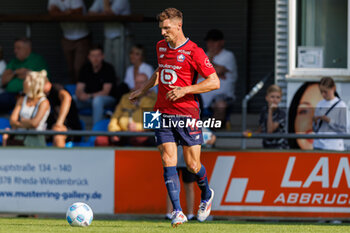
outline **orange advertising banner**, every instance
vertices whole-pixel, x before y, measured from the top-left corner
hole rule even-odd
[[[326,152],[322,153],[312,152],[226,152],[202,152],[201,159],[207,170],[210,186],[214,189],[215,193],[212,209],[214,215],[277,217],[350,217],[350,167],[349,163],[350,155],[346,153]],[[159,151],[116,151],[115,208],[115,213],[165,213],[165,189]],[[197,193],[197,204],[199,198]]]
[[[115,152],[115,199],[114,203],[115,207],[115,213],[140,214],[166,214],[166,195],[167,195],[163,177],[163,169],[159,151],[140,151],[142,150],[128,151],[124,150]],[[182,188],[180,195],[182,208],[186,211],[185,193]],[[195,187],[195,205],[198,206],[200,201],[200,191]],[[181,189],[183,186],[182,181],[181,183]]]

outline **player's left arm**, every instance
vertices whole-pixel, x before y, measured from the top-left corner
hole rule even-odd
[[[230,71],[224,66],[218,65],[214,63],[213,64],[213,65],[216,71],[218,76],[222,78],[225,78],[225,73]]]
[[[220,88],[220,81],[218,76],[216,72],[215,72],[211,74],[205,79],[205,80],[197,84],[192,85],[183,87],[169,85],[169,87],[173,88],[172,90],[167,93],[166,98],[167,99],[171,101],[175,101],[184,96],[188,94],[198,94],[212,91]]]

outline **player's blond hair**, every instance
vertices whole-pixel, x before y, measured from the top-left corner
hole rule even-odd
[[[28,89],[26,95],[30,98],[39,98],[45,96],[44,89],[45,82],[47,78],[47,71],[45,70],[41,70],[43,71],[36,72],[34,71],[28,72],[26,79],[29,79],[25,81],[28,83]]]
[[[172,19],[176,18],[181,20],[182,22],[183,16],[183,15],[181,11],[175,8],[168,8],[164,10],[159,14],[157,16],[157,20],[160,22],[162,22],[167,19]]]
[[[267,89],[266,94],[267,95],[273,92],[279,92],[282,96],[282,90],[278,85],[272,84],[274,85],[270,85]]]

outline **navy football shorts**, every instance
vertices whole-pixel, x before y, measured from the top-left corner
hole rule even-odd
[[[178,145],[190,146],[203,144],[203,137],[201,128],[191,127],[186,127],[186,123],[192,120],[192,118],[186,117],[182,117],[165,114],[163,113],[160,117],[161,123],[160,129],[155,129],[155,138],[157,146],[169,142],[174,142]],[[184,122],[183,126],[180,122]]]

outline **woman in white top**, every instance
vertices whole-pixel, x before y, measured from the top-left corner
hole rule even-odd
[[[10,118],[10,124],[12,129],[25,129],[46,130],[46,121],[48,117],[50,111],[50,107],[49,102],[46,97],[44,93],[44,88],[45,80],[47,76],[47,72],[43,70],[39,72],[29,72],[23,84],[23,91],[26,96],[19,98],[13,111]],[[26,136],[16,136],[15,138],[18,140],[23,140],[24,146],[46,146],[44,135],[28,135]]]
[[[334,80],[329,77],[325,77],[321,79],[319,86],[321,94],[323,98],[317,105],[315,111],[313,119],[314,122],[313,127],[315,133],[328,134],[347,133],[347,107],[344,101],[340,100],[335,94],[336,90],[336,86]],[[331,150],[344,151],[344,139],[315,139],[313,143],[314,149],[327,150]]]
[[[129,56],[130,62],[133,65],[130,65],[127,69],[124,81],[128,86],[130,89],[134,89],[135,85],[135,78],[136,74],[139,74],[144,73],[148,78],[149,79],[152,75],[154,71],[153,67],[150,65],[144,62],[145,58],[145,50],[143,46],[141,45],[134,45],[131,49]]]

